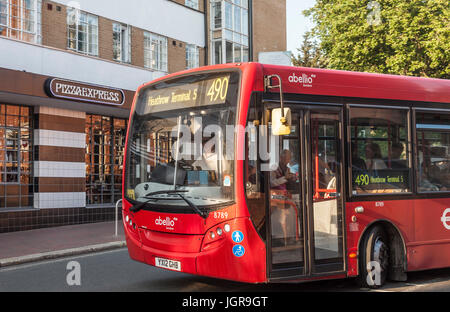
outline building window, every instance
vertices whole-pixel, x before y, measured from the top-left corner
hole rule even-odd
[[[67,32],[68,36],[67,45],[68,49],[89,55],[98,56],[98,17],[78,10],[77,8],[67,7]]]
[[[212,15],[211,13],[212,23],[212,29],[220,29],[222,26],[222,3],[220,2],[212,2],[211,5],[211,9]]]
[[[0,35],[32,43],[41,44],[42,39],[41,30],[41,10],[42,4],[41,0],[0,0]]]
[[[126,132],[126,120],[117,118],[94,115],[87,115],[86,124],[86,197],[87,195],[86,203],[88,206],[97,205],[105,205],[110,206],[120,200],[122,195],[121,191],[124,149]]]
[[[149,68],[156,70],[167,72],[168,63],[167,58],[168,58],[167,45],[167,38],[157,35],[151,33],[145,32],[144,35],[144,67]]]
[[[131,63],[131,28],[129,25],[125,25],[118,23],[113,23],[113,56],[114,60],[121,62],[127,63]]]
[[[245,62],[249,61],[249,30],[248,7],[248,0],[211,0],[211,41],[211,58],[213,64],[237,62]]]
[[[199,8],[199,4],[198,0],[185,0],[185,5],[191,8],[198,10]]]
[[[0,104],[0,208],[33,207],[32,163],[33,159],[32,138],[32,111],[30,107]]]
[[[186,47],[186,68],[189,69],[195,68],[199,67],[199,51],[198,47],[192,44],[187,44]]]
[[[352,179],[352,195],[406,193],[411,191],[411,182],[410,145],[408,139],[408,129],[409,111],[404,109],[353,108],[350,109],[351,126],[351,157]]]
[[[419,192],[450,192],[450,115],[439,113],[417,113],[416,116],[417,143],[416,141],[417,151],[417,161],[416,159],[418,174],[418,188]]]

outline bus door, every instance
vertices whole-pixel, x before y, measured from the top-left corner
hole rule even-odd
[[[343,200],[342,193],[342,114],[340,110],[327,109],[297,108],[293,105],[287,105],[291,110],[292,125],[290,134],[276,137],[272,136],[270,126],[271,107],[267,106],[265,117],[268,127],[268,149],[271,158],[266,165],[270,169],[265,171],[265,183],[267,206],[266,217],[268,274],[270,280],[310,277],[322,274],[343,273],[344,269]]]

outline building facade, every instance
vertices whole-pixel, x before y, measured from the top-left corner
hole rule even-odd
[[[0,0],[0,233],[46,227],[114,220],[114,205],[121,196],[122,168],[127,122],[135,91],[139,85],[170,73],[215,63],[257,61],[258,52],[286,50],[286,1],[254,0],[77,0]]]

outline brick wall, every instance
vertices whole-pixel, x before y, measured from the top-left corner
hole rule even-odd
[[[42,15],[42,45],[67,50],[67,7],[48,0],[43,0]],[[113,56],[113,24],[115,21],[99,16],[98,19],[98,35],[99,53],[98,57],[105,60],[114,61]],[[168,69],[169,73],[177,72],[186,68],[186,42],[180,41],[168,37]],[[131,65],[140,67],[144,67],[144,30],[131,26]],[[204,48],[200,49],[200,66],[204,64]],[[175,2],[184,5],[184,0],[172,0]],[[203,0],[200,0],[201,8],[203,11]]]
[[[258,52],[286,51],[287,47],[286,18],[286,0],[279,0],[275,1],[269,0],[253,0],[253,60],[258,61]]]
[[[67,14],[66,7],[51,1],[45,0],[42,3],[42,43],[44,46],[48,46],[60,49],[67,49],[67,19],[66,21]],[[60,9],[58,12],[58,7]]]
[[[131,27],[131,60],[133,65],[141,67],[144,67],[144,31],[140,29],[135,27]]]
[[[186,45],[184,42],[178,41],[174,39],[169,38],[168,41],[168,67],[169,73],[172,73],[186,69]]]
[[[208,65],[205,62],[205,57],[206,49],[204,48],[199,48],[199,66],[203,66]]]
[[[98,20],[99,30],[98,40],[99,46],[99,57],[103,59],[109,60],[113,60],[113,21],[99,16]]]

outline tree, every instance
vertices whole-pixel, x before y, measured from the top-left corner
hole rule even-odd
[[[325,60],[321,52],[319,45],[317,41],[313,40],[311,32],[305,32],[304,39],[301,48],[296,50],[300,51],[297,57],[293,56],[292,61],[294,66],[324,68],[326,64]]]
[[[317,0],[316,6],[304,12],[305,16],[311,16],[316,25],[311,32],[320,39],[320,49],[326,58],[328,68],[347,70],[442,78],[450,79],[450,6],[448,0],[380,0],[376,1],[368,0]]]

